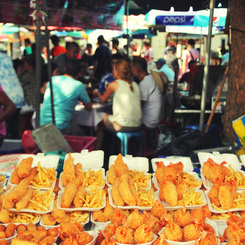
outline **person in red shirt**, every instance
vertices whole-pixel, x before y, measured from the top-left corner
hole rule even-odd
[[[54,35],[52,36],[50,37],[52,38],[50,38],[54,46],[51,50],[51,54],[52,58],[54,58],[59,55],[63,53],[66,53],[66,49],[60,45],[59,44],[59,37],[58,37]]]

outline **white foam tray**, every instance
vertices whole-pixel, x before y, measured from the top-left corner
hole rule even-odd
[[[65,190],[62,190],[58,192],[57,206],[58,208],[69,212],[76,211],[97,211],[103,209],[106,205],[106,196],[104,196],[104,202],[102,206],[97,208],[93,208],[83,207],[77,208],[73,207],[69,208],[62,208],[61,206],[61,202],[64,191]]]
[[[149,160],[145,157],[134,157],[130,155],[126,155],[128,156],[123,157],[123,162],[127,164],[130,170],[134,170],[148,172],[149,170]],[[109,159],[109,167],[110,169],[111,165],[115,164],[114,161],[116,160],[117,156],[118,155],[111,155]]]
[[[65,187],[62,180],[63,171],[60,175],[59,180],[59,187],[60,189],[64,189]],[[98,170],[102,169],[102,177],[105,181],[106,180],[105,171],[105,169],[103,168],[99,168],[101,169],[91,169],[91,171],[100,171]],[[103,189],[105,185],[105,184],[99,187],[98,186],[94,186],[86,187],[87,190],[92,189],[90,188],[96,187],[98,189]],[[90,170],[83,170],[84,172],[88,172]]]
[[[238,158],[235,154],[228,153],[224,153],[220,154],[219,152],[208,153],[204,152],[199,152],[197,153],[201,167],[203,167],[204,164],[210,157],[215,163],[220,164],[224,161],[225,161],[228,163],[224,165],[225,167],[229,168],[229,164],[235,170],[239,170],[241,169],[241,165]]]
[[[89,152],[88,150],[84,150],[80,153],[71,153],[71,155],[74,159],[74,165],[78,164],[76,163],[81,163],[82,165],[82,170],[94,169],[98,169],[103,167],[104,159],[104,151],[100,150],[93,151]],[[69,155],[69,154],[66,154],[65,158],[65,162]]]
[[[194,170],[192,162],[190,158],[191,157],[189,157],[171,156],[170,157],[164,158],[154,158],[151,160],[152,168],[155,173],[156,169],[156,165],[155,162],[163,162],[165,166],[167,166],[171,163],[175,164],[179,162],[182,162],[184,167],[183,170],[185,172],[192,172]]]
[[[153,207],[149,207],[133,206],[128,206],[130,205],[124,206],[118,206],[114,203],[111,192],[112,192],[112,189],[110,188],[108,188],[109,202],[111,206],[115,208],[118,207],[120,209],[132,209],[147,210],[151,210],[152,208]],[[156,202],[158,198],[155,192],[154,191],[155,200]]]
[[[214,213],[227,213],[228,211],[232,212],[245,210],[245,206],[243,209],[236,208],[234,208],[227,210],[216,210],[212,205],[210,200],[208,196],[208,194],[210,190],[211,189],[205,191],[205,195],[206,197],[209,210]],[[237,190],[238,193],[243,191],[241,190]]]
[[[206,205],[207,203],[207,201],[204,194],[202,190],[195,190],[195,192],[197,192],[201,193],[202,199],[204,203],[200,205],[188,206],[187,204],[186,209],[190,210],[194,209],[199,208]],[[174,210],[182,209],[184,207],[182,206],[178,206],[172,207],[166,202],[165,202],[159,198],[162,204],[163,204],[167,211]]]
[[[153,244],[153,242],[159,237],[157,235],[153,234],[153,240],[152,241],[148,243],[143,243],[139,245],[148,245]],[[113,236],[114,239],[116,244],[121,245],[127,245],[129,244],[120,243],[116,241],[115,236]],[[130,244],[133,245],[138,245],[140,244],[132,243],[134,244]]]
[[[152,181],[156,188],[159,190],[160,187],[156,177],[156,175],[157,174],[153,173]],[[188,174],[192,175],[194,178],[198,180],[198,182],[201,182],[202,180],[203,179],[199,178],[197,173],[195,172],[188,172]],[[193,188],[197,190],[201,188],[201,186],[197,187],[199,188]]]

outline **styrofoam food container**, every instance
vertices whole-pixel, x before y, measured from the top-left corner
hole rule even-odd
[[[26,209],[26,208],[19,211],[14,208],[9,209],[9,211],[16,212],[25,212],[30,213],[45,214],[51,212],[52,212],[53,208],[54,199],[52,200],[51,200],[49,208],[47,211],[39,211],[31,209]],[[52,193],[52,197],[55,197],[55,193]],[[41,191],[39,192],[43,192],[45,191]],[[9,192],[8,190],[7,194]]]
[[[63,171],[60,175],[59,182],[59,187],[60,189],[64,189],[65,187],[62,180]],[[104,168],[100,168],[98,169],[91,169],[91,171],[95,171],[96,172],[100,170],[102,170],[102,177],[105,181],[106,179],[105,174],[105,170]],[[97,186],[93,186],[87,187],[85,188],[88,190],[92,188],[95,187],[98,189],[103,189],[105,185],[105,184],[99,187]],[[90,170],[83,170],[84,172],[88,172]],[[105,182],[106,184],[106,181]]]
[[[217,220],[211,219],[213,221],[218,225],[216,226],[221,225],[222,225],[226,224],[227,220],[228,219],[215,219]],[[233,215],[240,217],[241,217],[239,213],[237,212],[233,212]]]
[[[237,208],[233,208],[228,210],[217,210],[213,207],[211,202],[208,196],[208,194],[210,190],[211,189],[207,190],[206,189],[205,194],[209,210],[214,213],[227,213],[228,211],[232,212],[236,211],[240,211],[245,210],[245,206],[243,209],[239,208],[241,209]],[[237,190],[238,193],[240,193],[243,191],[241,190]]]
[[[173,241],[166,239],[167,243],[170,245],[194,245],[196,244],[196,240],[189,241],[183,242],[177,241]],[[165,228],[164,226],[158,233],[159,235],[162,234]],[[201,235],[200,238],[199,237],[198,242],[201,238]],[[183,231],[183,228],[182,229]],[[202,235],[202,232],[201,233]]]
[[[43,217],[41,217],[39,225],[40,225],[46,228],[47,229],[52,229],[60,226],[60,224],[54,225],[53,226],[49,225],[44,225],[42,218]]]
[[[124,206],[119,206],[115,205],[115,204],[112,197],[112,189],[110,188],[108,188],[109,202],[111,206],[115,208],[118,207],[120,209],[132,209],[147,210],[151,210],[152,208],[153,207],[149,207],[133,206],[128,206],[130,205]],[[154,191],[155,201],[158,199],[156,194]]]
[[[219,234],[218,233],[218,228],[216,222],[208,218],[206,218],[205,223],[209,224],[211,227],[212,225],[212,227],[214,230],[215,237],[216,235],[218,237]]]
[[[94,151],[88,152],[88,150],[84,150],[80,153],[71,153],[71,155],[74,159],[74,165],[78,164],[76,163],[81,163],[82,165],[82,170],[94,169],[98,169],[103,167],[104,159],[104,151],[100,150],[96,150]],[[66,154],[64,162],[65,161],[66,161],[69,155],[70,154]]]
[[[240,159],[243,165],[245,166],[245,155],[240,155]]]
[[[148,172],[149,170],[149,160],[145,157],[134,157],[130,155],[128,155],[124,157],[123,158],[124,163],[128,165],[129,169],[130,170],[134,170]],[[111,155],[109,159],[109,168],[113,165],[117,157],[117,155]]]
[[[4,188],[6,184],[8,179],[7,180],[7,176],[3,181],[0,182],[0,189]]]
[[[203,167],[204,164],[210,157],[215,163],[220,164],[224,161],[228,163],[224,165],[225,167],[229,168],[229,164],[235,170],[240,170],[241,168],[241,164],[239,161],[238,157],[234,154],[228,153],[224,153],[220,154],[219,152],[208,153],[204,152],[199,152],[197,153],[201,167]]]
[[[33,224],[38,224],[40,222],[41,216],[40,214],[38,218],[35,222],[32,221]],[[26,223],[21,223],[11,222],[17,225],[22,224],[27,224],[30,222]],[[22,211],[21,213],[23,213]],[[6,223],[6,225],[7,225],[7,224]]]
[[[44,156],[40,154],[41,155],[35,155],[27,154],[27,156],[25,155],[21,155],[18,161],[17,166],[19,165],[22,160],[27,158],[31,156],[33,159],[32,168],[37,166],[40,161],[40,163],[41,167],[57,169],[58,164],[59,160],[59,157],[54,155],[50,155]],[[41,187],[40,190],[45,190],[50,189],[55,187],[57,172],[55,172],[55,180],[52,184],[51,187]],[[13,184],[11,180],[12,174],[11,175],[9,179],[8,184],[12,186],[18,186],[14,184]],[[37,189],[37,187],[31,185],[29,185],[35,189]]]
[[[152,181],[156,188],[159,189],[160,187],[156,177],[156,175],[157,174],[153,173]],[[197,182],[201,182],[202,180],[203,179],[199,178],[197,173],[195,172],[189,172],[187,173],[191,175],[197,180],[199,181]],[[193,189],[200,189],[201,188],[201,184],[199,187]]]
[[[152,241],[148,243],[143,243],[139,245],[147,245],[153,244],[153,242],[159,237],[157,235],[153,234],[153,240]],[[125,244],[117,242],[115,238],[115,234],[113,237],[115,241],[116,244],[121,245],[127,245],[129,244]],[[133,244],[130,245],[137,245],[135,244],[137,243],[133,243]],[[138,245],[140,244],[137,244]]]
[[[103,209],[106,205],[106,196],[103,197],[104,201],[104,202],[103,206],[96,208],[83,207],[75,208],[76,207],[68,208],[62,208],[61,206],[61,202],[64,191],[65,190],[60,190],[58,193],[57,206],[58,208],[69,212],[76,211],[97,211]]]
[[[151,189],[151,177],[148,182],[148,187],[144,188],[145,189]],[[107,173],[106,175],[106,183],[108,187],[112,187],[112,185],[108,183],[107,178]],[[148,176],[151,174],[149,173],[143,173]],[[108,171],[107,172],[108,174]]]
[[[207,203],[207,201],[204,194],[202,190],[195,190],[195,192],[197,192],[201,193],[202,199],[204,203],[200,205],[188,206],[187,204],[186,209],[190,210],[194,209],[199,208],[206,205]],[[167,211],[181,209],[184,207],[182,206],[178,206],[172,207],[166,202],[165,202],[159,198],[160,199],[162,204],[163,204]]]
[[[206,189],[208,189],[212,188],[213,184],[213,183],[204,176],[203,172],[203,168],[201,168],[201,172],[200,170],[202,181],[203,179],[203,184]],[[245,178],[245,172],[242,170],[235,170],[233,171],[238,171],[244,175]],[[238,185],[237,189],[240,190],[245,190],[245,187],[239,187]]]
[[[95,245],[97,237],[98,237],[98,232],[94,230],[90,230],[92,231],[84,231],[88,233],[92,236],[93,236],[93,240],[89,243],[87,244],[90,244]]]

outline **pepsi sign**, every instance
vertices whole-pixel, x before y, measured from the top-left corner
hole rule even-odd
[[[189,15],[187,16],[169,15],[171,16],[156,16],[156,20],[155,18],[156,25],[193,25],[194,21],[194,15],[192,16]]]

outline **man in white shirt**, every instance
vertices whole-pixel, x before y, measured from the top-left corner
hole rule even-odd
[[[147,142],[151,144],[152,148],[156,146],[156,141],[157,141],[156,136],[152,138],[155,142],[149,142],[149,134],[153,135],[152,132],[156,132],[157,125],[159,124],[163,117],[163,100],[164,98],[157,85],[152,75],[147,72],[147,63],[145,59],[140,57],[134,57],[131,62],[131,66],[132,74],[140,81],[139,84],[141,94],[142,114],[143,114],[142,121],[143,126],[146,131],[147,135]]]
[[[189,70],[188,65],[191,60],[196,60],[200,59],[200,55],[199,51],[194,48],[195,44],[195,40],[193,39],[189,39],[188,42],[187,49],[183,51],[182,58],[182,74],[183,74],[190,71]]]

